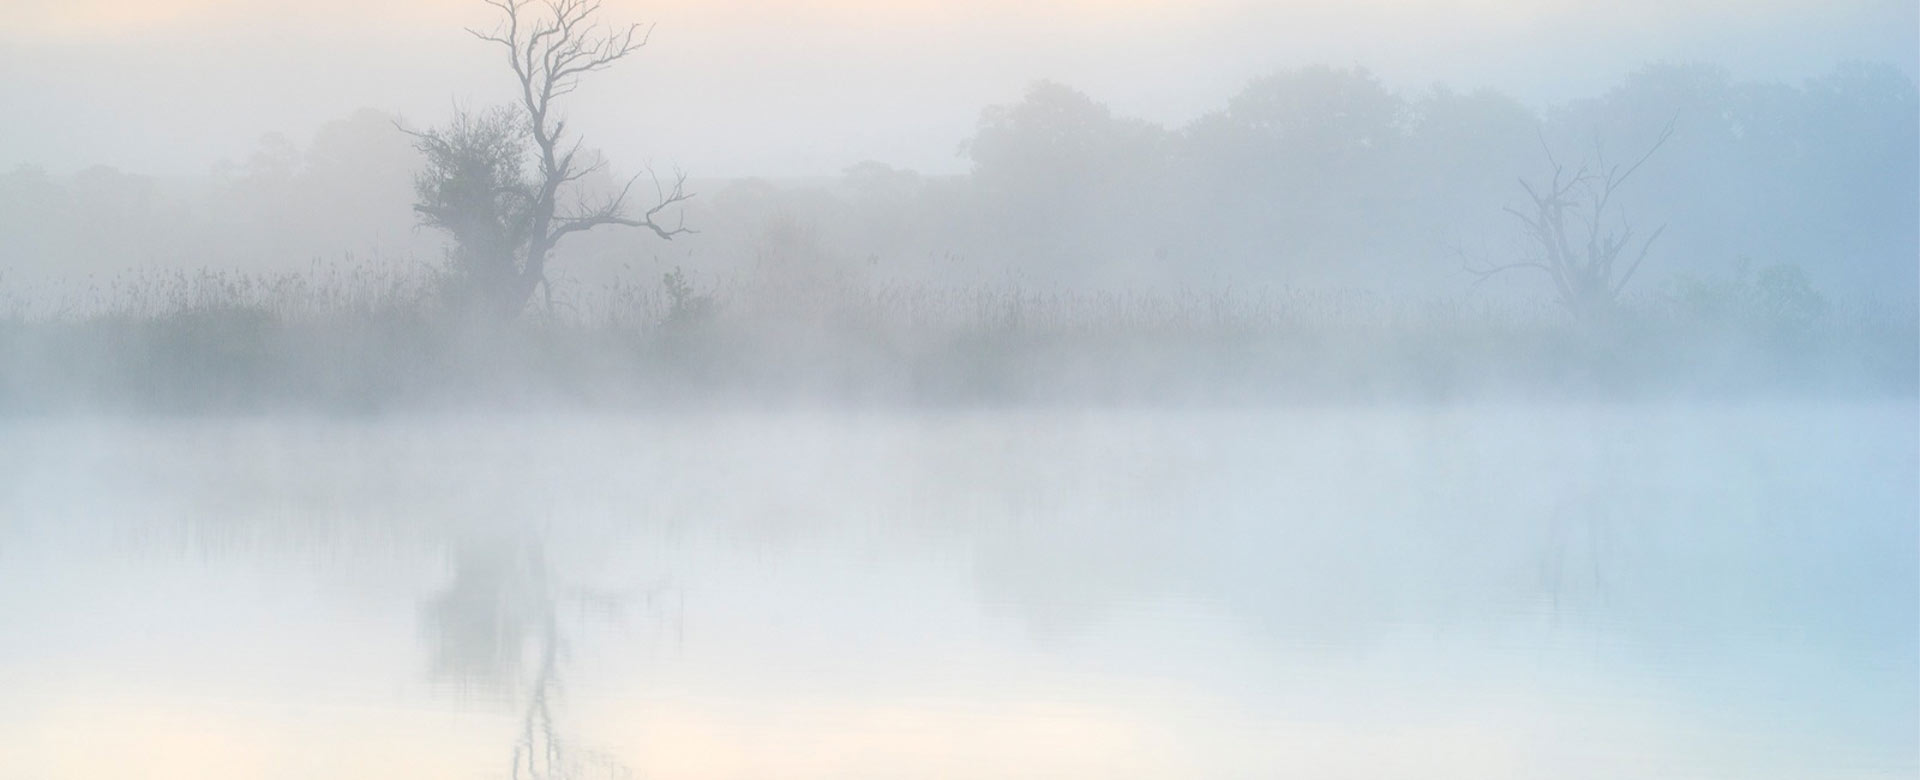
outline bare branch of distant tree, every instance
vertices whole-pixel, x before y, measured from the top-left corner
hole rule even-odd
[[[447,170],[423,173],[420,211],[426,223],[450,230],[458,241],[482,237],[480,231],[455,229],[454,223],[512,220],[517,228],[495,232],[488,240],[512,240],[513,246],[469,251],[474,256],[512,255],[511,272],[492,278],[483,292],[505,317],[515,316],[544,279],[551,251],[562,237],[606,224],[645,228],[664,240],[689,232],[682,213],[667,223],[666,212],[681,206],[694,195],[686,190],[686,175],[677,173],[670,187],[648,172],[654,184],[655,201],[637,212],[631,198],[638,175],[613,197],[569,210],[560,207],[561,190],[605,169],[604,161],[583,159],[580,140],[567,141],[567,120],[560,115],[555,101],[573,92],[583,76],[606,69],[649,43],[652,25],[610,26],[597,20],[602,4],[597,0],[482,0],[500,12],[501,22],[492,30],[468,29],[468,34],[501,48],[517,85],[519,118],[536,164],[531,176],[524,176],[505,161],[493,160],[494,169],[480,171],[515,191],[520,208],[507,210],[500,202],[472,199],[458,204],[431,199],[432,176],[474,174],[457,155],[491,139],[457,135],[455,131],[415,133],[416,146]],[[481,215],[453,213],[476,204],[493,210]],[[469,117],[456,118],[456,128],[475,129]]]
[[[1644,240],[1636,240],[1635,230],[1624,217],[1617,216],[1616,194],[1673,136],[1676,123],[1670,119],[1645,151],[1628,165],[1609,165],[1598,147],[1591,166],[1583,165],[1570,172],[1557,161],[1541,137],[1551,171],[1545,182],[1518,181],[1529,202],[1524,208],[1507,207],[1503,209],[1518,222],[1527,245],[1526,255],[1515,261],[1496,264],[1466,263],[1466,269],[1482,281],[1505,272],[1524,269],[1543,272],[1552,279],[1558,300],[1576,316],[1586,320],[1603,316],[1612,309],[1624,288],[1640,268],[1666,226],[1657,227]],[[1620,260],[1637,244],[1630,261],[1621,267]]]

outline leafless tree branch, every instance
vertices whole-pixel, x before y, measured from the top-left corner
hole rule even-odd
[[[1509,263],[1491,265],[1463,263],[1465,269],[1476,277],[1476,285],[1504,272],[1525,269],[1539,271],[1550,277],[1561,302],[1580,317],[1592,317],[1610,308],[1646,258],[1665,225],[1641,242],[1632,262],[1616,275],[1616,264],[1626,248],[1634,242],[1635,231],[1623,217],[1616,218],[1614,198],[1619,189],[1657,153],[1674,134],[1675,120],[1669,120],[1646,150],[1626,166],[1606,164],[1603,147],[1596,141],[1594,160],[1569,172],[1555,157],[1542,132],[1537,133],[1551,172],[1542,184],[1522,177],[1518,182],[1528,201],[1526,208],[1502,207],[1524,227],[1522,232],[1535,251],[1531,257]]]
[[[525,196],[526,240],[507,305],[515,312],[544,278],[544,268],[552,249],[563,236],[602,225],[620,225],[645,228],[664,240],[693,231],[685,227],[683,211],[671,226],[662,217],[694,196],[685,189],[686,176],[678,173],[669,189],[653,174],[655,201],[637,216],[630,214],[630,198],[639,175],[628,181],[618,194],[591,207],[582,206],[564,214],[560,208],[561,190],[605,169],[605,162],[590,154],[583,158],[581,140],[566,141],[567,121],[557,113],[556,101],[576,90],[582,77],[608,68],[651,42],[652,24],[607,25],[600,22],[601,0],[481,0],[499,12],[500,22],[492,31],[466,30],[474,38],[503,48],[519,89],[519,98],[538,171]],[[432,137],[415,133],[423,147],[434,143]]]

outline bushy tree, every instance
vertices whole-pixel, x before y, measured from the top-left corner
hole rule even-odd
[[[666,210],[689,199],[683,174],[666,187],[654,176],[654,204],[636,215],[628,206],[637,175],[616,193],[596,200],[578,191],[579,180],[603,170],[605,163],[583,153],[579,139],[568,140],[556,101],[576,89],[581,76],[605,69],[645,45],[651,28],[604,26],[595,19],[600,4],[591,0],[484,0],[505,16],[493,32],[469,31],[476,37],[504,48],[521,97],[519,105],[480,113],[461,112],[448,127],[414,134],[427,163],[415,186],[420,199],[416,207],[424,224],[445,231],[455,242],[452,259],[464,305],[499,318],[514,318],[541,284],[553,249],[565,236],[607,224],[646,228],[664,240],[689,231],[681,223],[668,226],[657,220]]]
[[[417,211],[423,224],[445,231],[453,241],[451,263],[457,294],[470,300],[512,294],[522,270],[520,255],[525,251],[532,226],[531,182],[526,172],[526,119],[514,108],[504,107],[480,113],[459,112],[447,127],[421,132],[415,137],[425,163],[416,180]],[[504,308],[508,301],[495,301]]]
[[[1376,263],[1386,241],[1399,233],[1410,193],[1408,168],[1402,162],[1408,110],[1406,102],[1365,69],[1317,66],[1278,72],[1252,80],[1221,110],[1196,119],[1184,132],[1183,163],[1196,194],[1189,206],[1203,216],[1190,235],[1201,236],[1211,251],[1255,263],[1255,273],[1284,272],[1297,275],[1360,261]]]
[[[1018,103],[988,107],[982,113],[975,132],[962,149],[972,163],[972,184],[978,197],[982,230],[995,238],[997,251],[1031,250],[1053,261],[1083,272],[1097,270],[1079,264],[1099,262],[1098,270],[1110,270],[1121,257],[1142,255],[1141,247],[1163,243],[1160,215],[1165,211],[1171,137],[1164,129],[1143,120],[1120,116],[1082,92],[1052,81],[1034,83]]]

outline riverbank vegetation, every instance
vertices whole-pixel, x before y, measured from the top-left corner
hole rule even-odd
[[[1527,307],[1470,298],[1390,299],[1366,293],[1275,288],[1064,290],[1008,282],[953,287],[866,284],[852,278],[711,277],[676,268],[652,282],[566,287],[512,323],[467,316],[444,304],[436,280],[371,263],[274,275],[169,272],[125,276],[75,289],[0,291],[0,408],[9,413],[98,410],[216,413],[298,409],[355,412],[432,408],[611,407],[712,403],[874,402],[941,405],[1016,403],[1222,403],[1603,399],[1771,394],[1911,396],[1920,372],[1912,314],[1826,299],[1792,266],[1744,268],[1716,277],[1691,277],[1626,299],[1604,322],[1579,321],[1549,302]]]

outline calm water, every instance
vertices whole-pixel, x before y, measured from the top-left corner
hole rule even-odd
[[[1920,776],[1920,483],[1912,404],[944,413],[738,413],[695,416],[6,422],[0,436],[0,776],[28,778],[648,777],[653,778],[1870,778]]]

